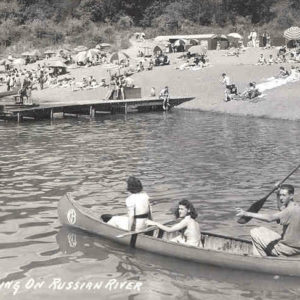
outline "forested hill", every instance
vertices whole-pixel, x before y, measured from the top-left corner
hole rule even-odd
[[[74,43],[85,42],[89,36],[89,41],[97,42],[106,40],[113,42],[118,34],[122,31],[134,27],[140,27],[150,35],[169,33],[175,33],[200,32],[209,28],[224,30],[233,30],[242,31],[253,26],[270,30],[281,30],[300,23],[300,0],[294,0],[172,0],[45,0],[0,0],[0,44],[5,47],[22,43],[23,47],[28,44],[43,46],[49,44]]]

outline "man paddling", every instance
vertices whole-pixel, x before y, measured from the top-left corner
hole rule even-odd
[[[238,217],[249,217],[268,222],[276,221],[284,227],[281,235],[271,230],[264,227],[258,227],[251,230],[250,233],[253,245],[253,254],[257,256],[290,256],[300,254],[300,206],[295,203],[293,199],[294,193],[294,187],[289,184],[282,184],[277,191],[277,205],[280,212],[273,214],[266,214],[247,212],[240,208],[236,208]]]

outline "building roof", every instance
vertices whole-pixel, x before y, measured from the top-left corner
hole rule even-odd
[[[167,41],[173,39],[211,39],[218,36],[215,34],[195,34],[193,35],[176,35],[162,36],[158,36],[153,40],[158,41]]]

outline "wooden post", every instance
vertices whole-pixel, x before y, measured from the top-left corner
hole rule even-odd
[[[50,112],[50,119],[53,120],[53,109],[51,109]]]
[[[125,103],[125,115],[127,115],[127,103]]]
[[[90,118],[94,118],[95,116],[95,110],[92,105],[91,107],[90,105]]]
[[[18,112],[17,115],[17,121],[19,124],[20,120],[20,112]]]

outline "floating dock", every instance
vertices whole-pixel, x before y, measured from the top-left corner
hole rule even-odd
[[[126,114],[130,112],[142,112],[163,110],[163,100],[156,97],[150,97],[148,98],[139,98],[120,100],[101,100],[79,101],[71,101],[67,103],[63,102],[53,103],[47,103],[36,105],[21,105],[17,104],[12,100],[8,100],[0,102],[0,119],[7,120],[14,120],[18,122],[27,119],[35,120],[50,119],[55,119],[55,114],[72,115],[78,116],[87,115],[92,118],[99,114],[114,114],[121,113]],[[169,102],[169,107],[171,108],[193,99],[195,97],[170,97]]]

